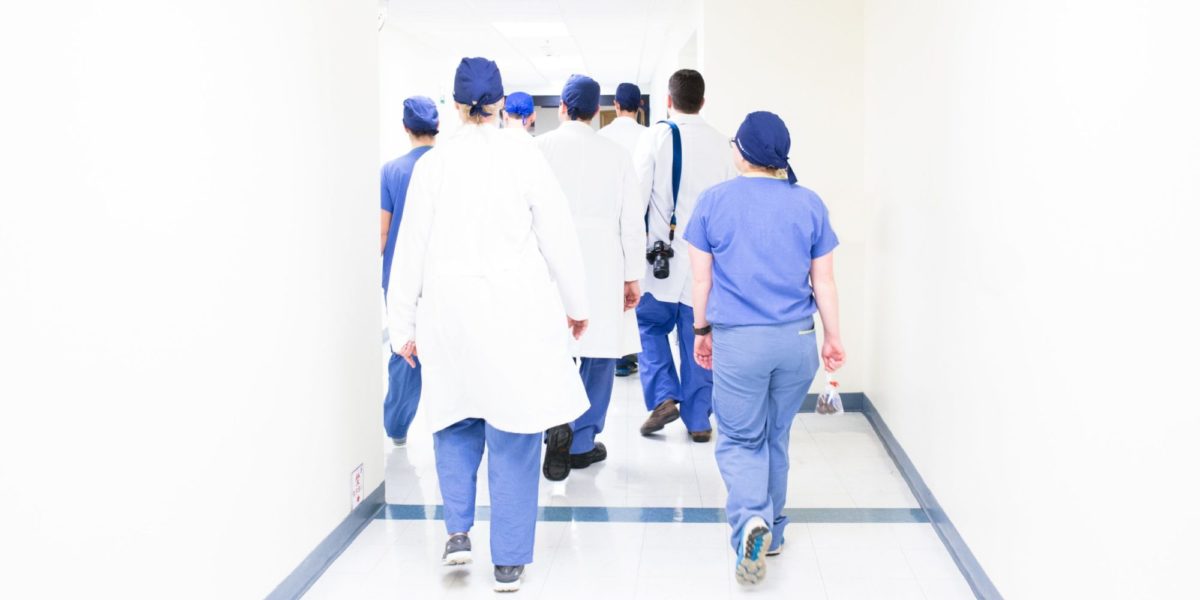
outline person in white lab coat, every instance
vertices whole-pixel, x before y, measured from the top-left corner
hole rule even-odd
[[[705,86],[701,73],[684,68],[674,73],[669,80],[668,110],[671,122],[655,124],[639,143],[634,159],[645,198],[649,199],[648,226],[648,259],[653,258],[643,281],[644,296],[637,309],[642,345],[639,368],[646,406],[652,412],[640,429],[643,436],[661,430],[666,424],[681,418],[694,442],[711,441],[712,374],[685,357],[693,356],[694,324],[688,243],[674,234],[685,230],[700,193],[711,186],[733,178],[737,173],[728,149],[729,139],[707,124],[698,114],[704,103]],[[676,329],[682,358],[677,375],[668,335]],[[675,127],[681,144],[680,161],[676,162],[674,136]],[[677,195],[675,191],[675,167],[679,165]]]
[[[631,157],[641,137],[648,129],[637,120],[643,103],[640,87],[632,83],[620,83],[617,88],[614,99],[614,109],[618,117],[598,131],[600,135],[613,141],[625,148]],[[637,372],[637,354],[623,356],[617,363],[614,374],[618,377],[627,377]]]
[[[614,109],[618,117],[599,131],[600,135],[614,141],[624,148],[632,155],[636,148],[642,136],[647,132],[647,128],[638,122],[638,115],[642,105],[642,101],[640,88],[632,83],[620,83],[617,88],[614,98]]]
[[[588,331],[578,340],[579,372],[589,397],[590,408],[572,424],[562,425],[547,433],[547,450],[542,472],[549,480],[564,480],[572,469],[584,468],[607,457],[605,445],[594,439],[603,429],[613,387],[615,366],[620,357],[641,351],[635,309],[641,297],[638,281],[644,273],[645,224],[643,204],[639,197],[639,187],[630,157],[619,145],[598,135],[589,124],[599,110],[600,86],[594,79],[574,74],[561,90],[560,127],[535,139],[535,144],[545,156],[567,196],[583,252],[591,317]]]
[[[387,301],[390,337],[393,350],[412,365],[419,350],[423,371],[422,409],[434,433],[435,459],[449,537],[443,559],[448,566],[471,562],[470,530],[474,522],[477,471],[486,446],[488,452],[491,517],[491,551],[497,592],[519,589],[524,566],[532,561],[536,519],[542,432],[553,425],[574,420],[588,408],[587,397],[571,357],[569,330],[577,339],[587,330],[589,311],[582,254],[566,198],[544,158],[534,146],[502,133],[494,124],[504,92],[496,63],[483,58],[464,58],[456,71],[454,97],[464,124],[425,155],[413,174],[398,235]],[[539,368],[517,373],[500,357],[520,355]]]
[[[532,96],[524,92],[512,92],[505,97],[503,129],[513,132],[523,133],[528,137],[532,137],[536,122],[536,112]]]

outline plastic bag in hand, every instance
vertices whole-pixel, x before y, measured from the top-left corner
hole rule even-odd
[[[816,413],[829,415],[834,414],[840,414],[844,412],[843,404],[838,390],[839,384],[834,374],[826,371],[826,381],[824,390],[818,395]]]

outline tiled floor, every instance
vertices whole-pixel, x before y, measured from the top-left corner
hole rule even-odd
[[[534,563],[528,567],[519,598],[566,600],[614,599],[701,600],[753,596],[762,599],[971,599],[972,593],[929,524],[920,523],[792,523],[783,555],[769,560],[768,579],[760,586],[744,589],[734,582],[727,526],[719,523],[539,522]],[[678,422],[659,435],[644,438],[636,431],[645,414],[637,378],[618,379],[603,440],[610,451],[608,461],[575,472],[564,483],[541,482],[541,506],[646,507],[723,507],[726,494],[713,457],[713,444],[692,444]],[[480,521],[471,532],[476,562],[463,567],[447,568],[439,563],[446,534],[441,520],[375,520],[306,594],[306,599],[494,598],[488,549],[489,523]],[[825,416],[798,414],[792,429],[789,508],[904,508],[918,505],[866,420],[860,415]],[[386,499],[389,504],[440,505],[429,434],[419,414],[407,449],[387,449]],[[486,476],[481,476],[479,498],[486,504]]]

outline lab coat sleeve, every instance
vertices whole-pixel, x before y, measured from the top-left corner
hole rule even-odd
[[[396,240],[390,276],[390,282],[386,303],[387,307],[389,336],[393,350],[397,350],[409,340],[416,340],[416,311],[422,292],[429,237],[433,222],[434,198],[431,165],[430,157],[426,156],[421,165],[414,170],[406,196],[406,201],[401,215],[392,216],[401,220]]]
[[[588,303],[583,259],[577,233],[566,198],[544,156],[530,143],[526,172],[526,193],[532,216],[532,227],[538,242],[539,249],[559,290],[567,315],[576,320],[588,319],[590,311]]]
[[[649,229],[648,247],[655,241],[667,241],[669,236],[669,224],[674,205],[672,185],[673,151],[669,127],[665,125],[655,125],[643,137],[639,147],[637,163],[638,174],[648,211]]]
[[[642,205],[643,216],[651,199],[655,162],[654,149],[657,136],[653,128],[650,128],[641,135],[633,153],[633,165],[639,188],[638,197]]]
[[[622,195],[620,219],[620,234],[624,258],[623,269],[625,282],[640,280],[645,273],[646,266],[644,260],[646,246],[645,213],[644,203],[641,199],[641,186],[637,175],[631,162],[626,160],[622,180]]]

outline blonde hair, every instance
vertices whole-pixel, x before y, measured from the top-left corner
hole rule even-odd
[[[473,115],[471,113],[472,106],[460,103],[456,103],[456,107],[459,113],[461,120],[465,123],[482,124],[488,119],[499,114],[503,102],[497,102],[482,107],[485,113],[491,113],[486,116],[481,114]]]

